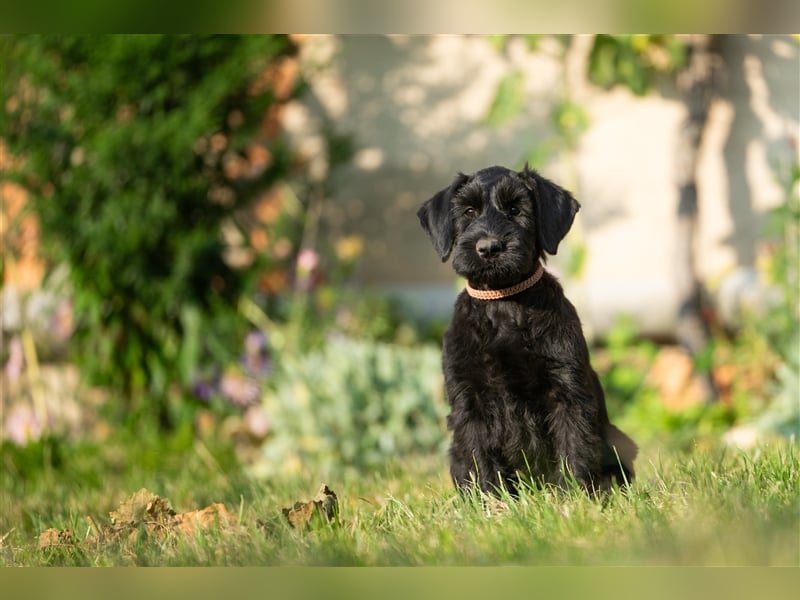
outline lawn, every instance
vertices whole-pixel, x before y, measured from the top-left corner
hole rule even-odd
[[[638,479],[629,491],[594,500],[579,490],[525,489],[517,499],[490,500],[456,495],[447,476],[445,455],[432,455],[401,459],[368,471],[306,468],[299,476],[262,479],[246,475],[229,446],[180,436],[149,440],[123,432],[100,443],[41,442],[22,448],[4,445],[0,519],[0,564],[8,566],[261,565],[401,566],[506,565],[799,565],[800,550],[798,454],[795,442],[777,442],[745,452],[716,444],[688,451],[661,447],[656,442],[644,447],[638,461]],[[311,500],[323,481],[336,495],[336,510],[330,520],[312,505],[294,504]],[[196,517],[209,506],[214,518],[197,520],[198,525],[187,530],[175,524]],[[149,500],[136,509],[132,496],[145,487]],[[297,507],[293,525],[282,510]],[[138,516],[122,517],[126,510],[139,510]]]

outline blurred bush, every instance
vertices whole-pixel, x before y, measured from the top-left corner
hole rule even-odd
[[[131,36],[8,36],[0,39],[0,60],[4,66],[0,118],[3,145],[13,158],[7,174],[26,189],[41,224],[42,239],[52,264],[68,263],[75,314],[74,355],[87,379],[108,388],[123,399],[126,416],[157,415],[161,426],[169,426],[176,416],[171,411],[187,393],[202,357],[225,354],[241,340],[247,323],[236,313],[236,300],[254,279],[253,263],[231,261],[224,232],[236,229],[236,215],[266,188],[288,176],[291,157],[277,125],[275,108],[295,94],[297,80],[281,71],[282,60],[294,50],[286,36]]]
[[[768,224],[761,242],[757,264],[759,284],[767,290],[764,304],[745,308],[741,325],[731,341],[720,348],[718,353],[732,366],[737,376],[731,376],[729,383],[734,402],[744,407],[748,412],[743,431],[733,432],[733,438],[739,436],[749,440],[760,436],[776,434],[797,440],[800,435],[800,316],[800,165],[795,163],[780,168],[776,164],[775,173],[784,190],[785,202],[770,211]]]
[[[599,86],[608,89],[619,83],[638,95],[645,95],[653,85],[659,75],[673,75],[687,64],[687,44],[675,35],[604,35],[596,35],[589,57],[588,74],[590,81]]]
[[[447,440],[445,417],[448,411],[444,400],[439,348],[431,345],[408,347],[382,342],[354,339],[339,335],[331,337],[325,345],[310,353],[284,355],[269,382],[262,405],[269,422],[269,434],[262,445],[260,458],[252,465],[254,472],[265,475],[302,471],[310,466],[334,472],[350,469],[374,468],[394,457],[442,450]]]
[[[733,328],[712,311],[708,316],[712,326],[713,337],[704,352],[693,357],[695,372],[710,371],[720,391],[719,403],[705,403],[692,400],[691,388],[681,386],[687,370],[680,368],[680,361],[670,360],[670,347],[659,347],[639,337],[631,321],[621,318],[605,339],[605,346],[594,353],[609,405],[609,410],[622,428],[634,434],[640,443],[653,439],[689,450],[722,435],[733,446],[750,447],[772,438],[798,439],[800,432],[800,291],[798,268],[800,264],[800,166],[792,165],[782,170],[776,168],[776,178],[784,188],[786,201],[772,210],[760,244],[753,285],[762,290],[760,301],[741,305],[737,325]],[[669,398],[670,388],[685,398]],[[659,367],[662,377],[652,377]]]

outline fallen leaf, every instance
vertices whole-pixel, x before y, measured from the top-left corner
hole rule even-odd
[[[310,522],[316,508],[315,504],[312,500],[307,502],[296,502],[292,508],[284,508],[282,512],[287,518],[290,524],[296,529],[300,529]]]
[[[175,515],[173,519],[173,525],[177,530],[185,535],[192,536],[199,530],[205,530],[211,528],[218,527],[222,529],[228,529],[238,524],[238,519],[228,511],[222,503],[216,503],[203,509],[188,512]]]
[[[171,507],[168,500],[154,494],[143,487],[118,505],[117,509],[109,513],[110,524],[99,524],[90,516],[85,517],[90,529],[82,543],[89,544],[103,544],[125,542],[136,542],[142,535],[160,540],[172,534],[191,536],[199,531],[216,527],[230,530],[238,525],[238,518],[230,513],[222,503],[216,503],[199,510],[177,513]],[[58,530],[51,527],[39,535],[39,548],[45,548],[57,545],[70,545],[78,543],[72,530]]]
[[[54,546],[73,545],[75,542],[74,532],[70,529],[60,530],[54,528],[50,528],[40,534],[38,544],[39,549],[46,549]]]
[[[137,526],[143,523],[167,524],[175,514],[169,505],[168,500],[159,497],[146,489],[142,488],[120,504],[118,509],[109,513],[112,525],[119,527],[130,526]]]
[[[338,499],[336,495],[326,484],[322,484],[314,500],[315,503],[320,506],[324,514],[328,521],[338,520]]]
[[[317,522],[338,524],[338,500],[336,495],[326,484],[322,484],[317,494],[313,500],[305,502],[296,501],[292,508],[285,508],[281,510],[291,525],[296,529],[303,529],[312,526],[316,520]]]

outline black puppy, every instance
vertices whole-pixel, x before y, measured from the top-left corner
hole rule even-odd
[[[454,271],[467,279],[466,289],[457,297],[452,320],[443,342],[443,368],[448,399],[452,409],[447,422],[452,433],[451,476],[462,491],[475,483],[484,491],[496,493],[501,486],[514,493],[521,479],[564,486],[571,476],[591,491],[609,489],[615,480],[621,487],[633,479],[636,444],[609,422],[603,391],[590,362],[588,349],[576,310],[564,295],[560,283],[542,268],[546,253],[553,255],[572,224],[580,205],[567,191],[526,167],[519,173],[495,165],[468,176],[460,173],[453,182],[422,205],[417,215],[443,262],[452,254]]]

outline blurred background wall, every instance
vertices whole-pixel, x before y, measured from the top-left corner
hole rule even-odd
[[[573,191],[583,206],[577,222],[551,267],[561,275],[590,332],[602,334],[622,315],[632,316],[642,333],[670,337],[681,309],[680,282],[687,274],[686,252],[678,247],[681,162],[687,159],[680,143],[694,110],[679,78],[657,77],[641,95],[622,85],[601,87],[590,82],[586,72],[595,36],[576,36],[567,41],[549,36],[532,43],[519,35],[499,41],[489,36],[311,36],[301,39],[300,65],[309,85],[306,93],[286,111],[285,122],[301,151],[314,162],[319,177],[330,176],[330,193],[324,208],[324,224],[331,234],[364,236],[365,250],[356,282],[402,297],[417,312],[446,315],[458,288],[449,265],[439,264],[414,215],[419,205],[462,171],[468,173],[493,164],[519,168],[527,159],[545,175]],[[714,39],[713,93],[707,93],[696,157],[692,156],[698,209],[693,219],[689,261],[704,291],[730,314],[745,295],[759,296],[752,275],[767,211],[784,201],[780,171],[797,160],[799,81],[798,43],[791,36],[737,35]],[[567,99],[582,110],[576,114],[586,122],[572,145],[553,146],[554,111]],[[354,159],[327,173],[322,137],[324,130],[349,137]],[[491,119],[503,87],[519,104],[508,119]],[[578,252],[586,255],[578,269],[570,268]]]

